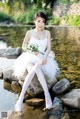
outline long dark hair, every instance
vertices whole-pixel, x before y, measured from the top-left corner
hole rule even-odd
[[[46,24],[47,19],[45,14],[42,12],[37,12],[35,15],[34,19],[37,19],[35,18],[40,17],[44,19]]]

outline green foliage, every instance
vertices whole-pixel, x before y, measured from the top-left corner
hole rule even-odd
[[[39,9],[35,8],[30,8],[32,9],[28,9],[24,14],[20,15],[17,19],[18,22],[23,23],[28,23],[33,22],[34,15],[37,11]]]
[[[50,20],[49,21],[49,25],[59,25],[61,20],[59,17],[54,17]]]
[[[33,23],[35,13],[38,13],[36,12],[41,11],[45,13],[46,14],[48,21],[51,16],[51,12],[50,14],[49,10],[45,10],[41,8],[42,9],[35,7],[33,7],[29,9],[28,8],[26,12],[18,17],[16,21],[22,23]]]
[[[66,4],[67,3],[71,4],[72,3],[79,3],[80,1],[78,0],[57,0],[57,3]]]
[[[55,17],[51,18],[51,21],[50,19],[48,24],[51,25],[60,25],[62,20],[64,19],[65,23],[64,25],[78,26],[80,26],[80,15],[67,15],[63,18],[64,17]]]
[[[80,26],[80,15],[67,15],[65,18],[66,23],[73,26]]]
[[[9,9],[10,7],[5,3],[0,2],[0,12],[4,12],[3,11],[7,14],[9,13]]]
[[[6,13],[0,12],[0,22],[4,22],[8,21],[9,22],[13,22],[14,21],[11,16],[7,15]]]

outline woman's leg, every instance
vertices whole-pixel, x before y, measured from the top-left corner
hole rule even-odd
[[[50,109],[52,106],[52,102],[48,89],[47,84],[44,77],[43,72],[41,70],[41,65],[40,63],[37,67],[33,67],[33,68],[37,75],[39,81],[42,86],[43,90],[44,90],[45,98],[46,105],[46,109]]]
[[[28,87],[31,82],[31,81],[33,78],[35,74],[35,70],[33,69],[38,69],[38,68],[40,64],[38,63],[37,63],[34,65],[30,63],[28,67],[27,66],[28,73],[25,79],[22,89],[21,93],[17,102],[15,106],[15,111],[17,112],[21,112],[22,110],[22,105],[25,93]]]
[[[29,64],[27,68],[28,72],[27,76],[26,76],[22,89],[21,93],[17,102],[15,106],[15,111],[19,112],[22,111],[22,105],[25,93],[28,87],[31,82],[31,81],[33,78],[35,74],[34,70],[32,70],[32,68],[34,65],[33,64]]]

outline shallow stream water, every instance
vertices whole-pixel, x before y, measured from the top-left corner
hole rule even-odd
[[[61,70],[61,74],[59,78],[59,79],[64,78],[64,77],[69,79],[71,81],[77,82],[73,84],[75,89],[76,87],[80,88],[80,27],[51,27],[48,29],[50,29],[52,37],[52,50],[55,52],[56,56],[57,57],[55,57],[59,64],[59,66]],[[7,47],[21,47],[22,42],[24,37],[27,30],[28,29],[32,29],[32,27],[28,28],[29,27],[6,27],[2,26],[4,27],[0,27],[0,39],[1,43],[0,47],[2,48],[2,40],[4,43],[4,48]],[[0,111],[9,111],[14,109],[15,102],[16,102],[18,95],[13,93],[11,90],[9,83],[5,82],[1,79],[0,82]],[[43,113],[42,108],[37,108],[34,110],[33,111],[33,107],[26,105],[23,104],[24,109],[23,112],[23,118],[21,119],[32,119],[34,116],[34,119],[43,119],[44,111]],[[0,58],[0,68],[1,70],[5,70],[7,68],[12,66],[14,62],[14,59]],[[73,116],[75,119],[79,119],[80,116],[76,118],[75,117],[76,113],[75,112]],[[13,116],[9,118],[12,119],[15,117],[14,116]],[[18,117],[16,117],[14,118],[16,119],[18,119]],[[72,117],[71,119],[73,119]],[[5,44],[6,43],[8,44]]]

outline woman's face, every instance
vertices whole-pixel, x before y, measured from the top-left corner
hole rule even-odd
[[[36,29],[39,31],[40,31],[44,30],[45,24],[45,20],[43,18],[39,17],[38,16],[35,20]]]

